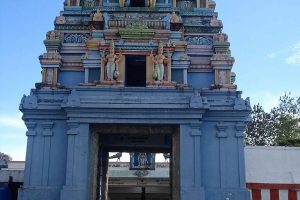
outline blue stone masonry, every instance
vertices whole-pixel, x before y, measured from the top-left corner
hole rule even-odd
[[[214,2],[205,0],[169,1],[150,0],[145,2],[134,0],[129,1],[66,0],[60,16],[55,18],[55,30],[47,32],[45,41],[46,53],[40,56],[42,71],[42,80],[30,94],[22,98],[20,106],[27,129],[27,148],[24,185],[19,191],[19,200],[108,200],[110,194],[107,188],[107,173],[108,151],[136,151],[165,152],[171,155],[170,200],[250,200],[245,183],[244,148],[244,129],[251,110],[249,100],[241,99],[241,92],[236,90],[232,68],[235,59],[230,55],[228,36],[222,32],[223,23],[218,20]],[[105,138],[113,139],[115,135],[149,138],[128,144],[117,140],[110,144]],[[171,146],[162,139],[161,135],[171,136]],[[153,143],[153,137],[158,140]]]

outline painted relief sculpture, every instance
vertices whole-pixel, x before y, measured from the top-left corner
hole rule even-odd
[[[149,0],[149,4],[150,8],[155,8],[156,2],[156,0]]]
[[[169,62],[170,62],[170,58],[168,56],[168,58],[163,55],[163,44],[161,43],[159,43],[158,50],[158,54],[155,56],[153,56],[152,50],[150,55],[154,64],[153,73],[153,79],[156,81],[166,81],[166,77],[170,75],[166,74],[167,72],[167,70],[165,70],[167,64],[167,67]]]
[[[118,64],[122,55],[122,53],[120,53],[118,57],[115,53],[115,49],[114,42],[112,41],[109,48],[109,54],[106,56],[105,57],[103,52],[103,62],[105,67],[105,71],[106,77],[105,75],[105,80],[109,81],[118,80],[119,76],[119,73]]]
[[[172,12],[171,19],[171,23],[178,23],[182,22],[182,21],[175,12]]]
[[[93,21],[103,21],[103,17],[98,8],[96,12],[93,16]]]

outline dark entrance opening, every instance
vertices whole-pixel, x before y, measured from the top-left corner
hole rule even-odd
[[[90,199],[95,200],[122,200],[126,199],[135,200],[177,200],[179,196],[178,190],[179,186],[178,165],[179,167],[179,125],[139,124],[95,124],[91,126],[92,136],[92,143],[90,147],[90,155],[94,155],[90,161],[91,166],[90,177],[91,190],[90,191]],[[149,159],[148,155],[154,153],[164,153],[169,155],[169,161],[168,170],[164,172],[169,172],[169,176],[160,177],[160,178],[148,176],[148,173],[164,168],[163,163],[156,165],[154,159]],[[130,164],[122,163],[109,163],[109,152],[117,152],[138,153],[134,155],[130,155]],[[116,172],[114,176],[109,176],[109,165],[111,168],[128,168],[122,171],[123,176],[119,176]],[[129,174],[135,173],[133,177],[124,176],[127,169]],[[146,162],[142,162],[141,154],[145,155],[147,152],[147,157],[143,157]],[[148,168],[148,166],[156,166]]]
[[[145,7],[145,1],[143,0],[130,0],[130,6],[133,7]]]
[[[126,65],[125,80],[126,86],[131,87],[145,87],[146,85],[146,56],[140,55],[126,55]]]

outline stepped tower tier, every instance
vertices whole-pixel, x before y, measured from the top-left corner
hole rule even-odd
[[[243,143],[244,131],[250,111],[249,99],[241,99],[241,93],[234,84],[235,74],[232,70],[234,59],[231,55],[229,39],[228,35],[222,32],[223,25],[215,10],[216,2],[203,0],[65,0],[64,8],[56,18],[54,24],[54,29],[46,33],[45,43],[46,51],[39,57],[42,70],[41,80],[28,96],[23,97],[20,106],[28,130],[26,134],[28,138],[24,186],[20,191],[19,200],[105,200],[114,198],[108,184],[107,171],[109,152],[131,152],[131,155],[144,155],[136,158],[136,168],[147,165],[146,154],[150,157],[155,153],[163,153],[170,156],[170,167],[167,173],[169,184],[155,182],[153,186],[147,182],[153,168],[145,168],[137,170],[132,173],[134,185],[130,185],[128,191],[134,192],[133,196],[140,190],[144,198],[158,191],[165,191],[166,199],[179,200],[211,200],[226,199],[249,200],[249,194],[245,186]],[[156,190],[151,187],[165,187]]]

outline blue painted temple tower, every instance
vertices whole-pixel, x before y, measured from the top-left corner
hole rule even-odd
[[[244,145],[243,141],[245,125],[250,112],[249,101],[241,99],[241,92],[236,90],[234,83],[235,75],[232,71],[234,60],[229,49],[228,36],[222,32],[222,24],[215,9],[215,2],[204,0],[65,0],[64,9],[56,18],[54,30],[48,32],[44,41],[46,52],[39,57],[42,70],[42,81],[38,83],[28,96],[23,96],[20,106],[27,129],[27,150],[24,185],[19,191],[19,200],[105,200],[110,198],[107,186],[107,174],[108,152],[135,152],[170,153],[170,200],[249,200],[249,195],[245,186]]]

